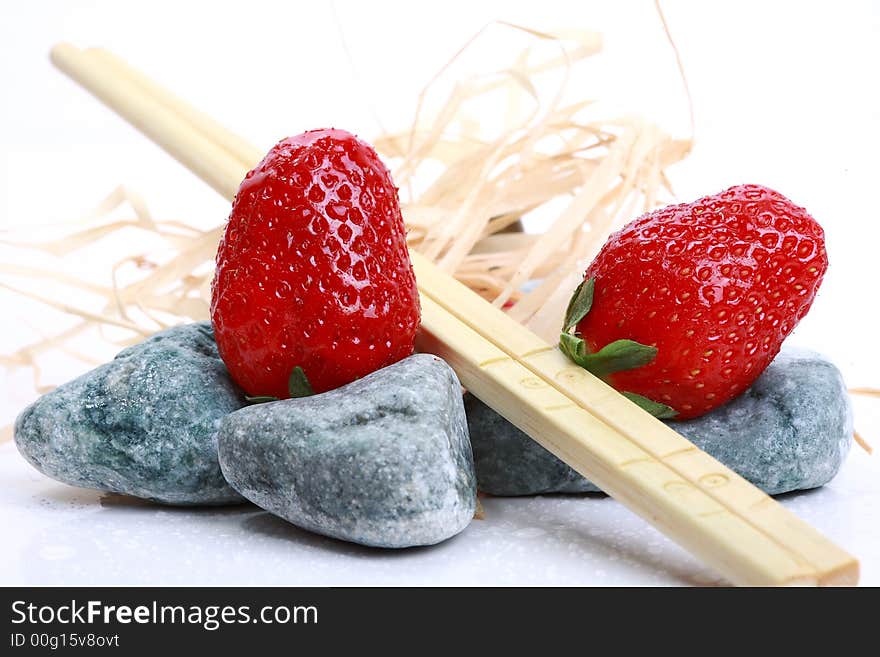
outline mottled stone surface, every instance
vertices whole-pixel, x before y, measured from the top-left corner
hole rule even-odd
[[[313,396],[255,405],[228,415],[221,425],[218,442],[222,469],[230,484],[250,501],[298,526],[325,535],[365,545],[396,548],[437,543],[462,531],[473,517],[476,501],[476,482],[459,381],[446,363],[433,355],[415,355],[336,390]]]
[[[833,364],[815,353],[785,348],[748,390],[727,404],[700,418],[669,424],[702,449],[768,493],[775,494],[821,486],[836,475],[850,448],[853,431],[850,403],[841,374]],[[480,490],[497,495],[525,495],[555,492],[571,493],[596,492],[597,488],[474,397],[466,394],[465,403]]]
[[[42,473],[71,485],[131,495],[169,504],[187,505],[236,503],[243,500],[224,480],[218,462],[216,440],[221,417],[244,406],[243,395],[229,377],[217,351],[208,321],[168,329],[119,353],[115,359],[41,397],[18,416],[14,433],[16,445],[24,457]]]

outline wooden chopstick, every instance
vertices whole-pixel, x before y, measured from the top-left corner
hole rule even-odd
[[[501,347],[508,355],[526,366],[530,371],[645,451],[652,459],[628,463],[627,467],[652,468],[661,461],[689,485],[703,490],[729,512],[745,517],[776,541],[796,547],[797,556],[821,571],[831,574],[845,572],[852,560],[850,555],[828,541],[818,532],[750,483],[706,453],[669,427],[646,413],[632,411],[634,404],[595,377],[573,364],[556,348],[548,345],[525,327],[457,281],[451,280],[421,258],[413,262],[421,292],[438,297],[441,289],[445,309]]]
[[[414,252],[412,258],[422,298],[423,330],[419,348],[443,356],[455,369],[465,386],[544,446],[733,581],[740,584],[853,584],[858,579],[858,562],[770,498],[597,379],[567,361],[561,353]],[[92,49],[84,52],[62,43],[51,51],[54,63],[146,134],[230,200],[244,174],[257,163],[262,153],[106,51]]]
[[[218,123],[214,119],[190,105],[136,69],[132,67],[113,53],[103,48],[90,48],[85,51],[90,57],[101,61],[104,66],[115,70],[118,76],[125,78],[136,84],[147,93],[150,98],[160,103],[183,119],[192,126],[198,126],[198,132],[250,168],[263,157],[264,153],[248,142]]]

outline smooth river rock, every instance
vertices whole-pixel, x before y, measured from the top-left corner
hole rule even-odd
[[[231,380],[216,348],[210,323],[202,322],[168,329],[119,353],[115,359],[44,395],[18,415],[14,431],[15,442],[22,455],[41,472],[66,484],[139,497],[173,505],[213,505],[244,501],[222,477],[217,454],[217,433],[222,417],[246,404],[242,393]]]
[[[776,494],[822,486],[836,475],[848,453],[853,437],[852,413],[846,387],[838,369],[819,354],[795,349],[784,349],[748,390],[727,404],[699,418],[668,424],[701,448],[769,494]],[[501,496],[529,495],[543,493],[572,493],[595,492],[600,490],[469,393],[465,402],[480,491]]]
[[[229,483],[250,501],[300,527],[324,535],[370,546],[397,548],[438,543],[462,531],[473,517],[476,503],[476,481],[459,381],[447,363],[434,356],[421,354],[410,357],[338,389],[314,396],[259,404],[228,415],[222,423],[218,439],[221,466]]]

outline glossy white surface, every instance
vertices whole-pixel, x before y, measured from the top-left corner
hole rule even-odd
[[[0,526],[5,527],[0,549],[0,585],[510,585],[702,585],[722,583],[711,571],[610,498],[597,496],[550,496],[527,498],[482,498],[486,518],[474,521],[462,534],[438,546],[394,551],[365,548],[310,534],[250,505],[212,509],[171,508],[61,485],[37,473],[17,453],[11,444],[0,447]],[[785,505],[862,559],[864,585],[880,585],[880,506],[876,492],[880,471],[880,459],[870,458],[855,450],[838,478],[826,488],[780,498]]]
[[[259,146],[267,147],[282,136],[325,125],[343,126],[369,139],[381,129],[406,127],[423,84],[465,40],[493,18],[539,27],[577,26],[603,31],[607,50],[577,81],[576,97],[598,97],[628,111],[644,112],[676,134],[687,134],[687,114],[673,58],[650,3],[450,0],[431,12],[412,2],[301,2],[197,3],[33,0],[0,4],[0,229],[78,217],[122,182],[143,194],[157,218],[186,218],[204,227],[222,222],[229,205],[50,66],[46,53],[55,40],[109,47]],[[608,498],[545,497],[483,500],[487,515],[454,540],[436,547],[396,552],[370,550],[307,534],[251,506],[210,510],[168,509],[55,484],[28,466],[9,443],[0,446],[0,584],[704,584],[717,578],[650,527]],[[873,83],[880,54],[880,4],[875,2],[813,3],[752,0],[707,3],[662,0],[688,74],[695,105],[697,142],[690,158],[669,173],[680,199],[692,199],[744,181],[774,186],[808,208],[826,228],[831,268],[812,310],[789,340],[830,355],[851,386],[880,386],[875,340],[880,314],[873,290],[880,233],[876,197],[877,155],[880,150],[880,87]],[[862,559],[864,584],[880,585],[880,461],[855,448],[839,477],[825,489],[783,498],[783,503]],[[0,290],[0,353],[6,353],[58,325],[55,313]],[[28,372],[0,376],[0,427],[34,397]],[[858,400],[855,426],[880,448],[880,401]],[[528,42],[492,27],[504,47],[486,54],[488,68],[503,65]],[[57,361],[44,369],[44,382],[59,382],[80,372],[83,366]],[[89,257],[75,253],[69,260],[71,271],[87,271]]]

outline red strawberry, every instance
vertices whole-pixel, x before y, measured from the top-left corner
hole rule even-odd
[[[741,185],[691,203],[666,207],[639,217],[610,238],[589,268],[569,307],[560,346],[569,356],[660,416],[688,419],[708,412],[744,391],[762,372],[779,351],[782,342],[807,313],[828,266],[822,227],[803,209],[775,191],[757,185]],[[575,336],[567,334],[576,325]]]
[[[289,377],[296,373],[289,383],[321,392],[341,386],[411,354],[420,320],[419,298],[405,239],[405,231],[394,181],[374,150],[349,132],[327,129],[308,132],[280,141],[240,185],[218,252],[212,291],[212,318],[219,351],[233,378],[248,394],[287,397]]]

